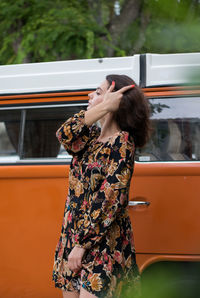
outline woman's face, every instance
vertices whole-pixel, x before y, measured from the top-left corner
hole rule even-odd
[[[103,100],[104,95],[107,90],[109,86],[107,79],[106,81],[105,79],[99,87],[97,87],[97,89],[95,91],[88,94],[89,98],[89,101],[87,109],[88,110],[102,102]]]

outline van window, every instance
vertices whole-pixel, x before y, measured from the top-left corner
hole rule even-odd
[[[10,162],[11,161],[15,161],[19,159],[19,155],[18,152],[19,148],[19,144],[20,122],[20,117],[21,113],[20,110],[0,110],[0,163],[3,159],[4,163],[6,161]]]
[[[0,110],[0,163],[11,163],[23,160],[29,161],[30,159],[35,160],[41,159],[44,161],[51,159],[53,161],[54,159],[71,158],[64,148],[59,142],[56,137],[56,131],[65,121],[76,113],[83,109],[86,109],[87,103],[83,103],[82,105],[76,104],[63,104],[59,106],[53,106],[41,107],[37,106],[33,107],[27,107],[14,109],[14,108],[8,110],[4,109]]]
[[[157,161],[183,161],[200,160],[200,97],[189,97],[187,98],[159,98],[149,99],[152,114],[151,116],[153,129],[154,129],[150,140],[144,148],[136,150],[136,161],[142,162]]]
[[[59,127],[69,118],[76,113],[85,108],[85,106],[75,106],[71,106],[42,108],[28,109],[26,111],[26,117],[24,133],[23,159],[36,158],[63,158],[70,157],[67,153],[63,146],[61,146],[56,137],[56,132]]]

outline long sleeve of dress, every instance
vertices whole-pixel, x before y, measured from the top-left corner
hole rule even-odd
[[[133,145],[129,146],[128,148],[126,144],[121,144],[120,149],[118,146],[114,147],[110,155],[109,160],[108,166],[106,170],[107,174],[99,190],[93,193],[90,193],[90,206],[87,211],[84,215],[84,223],[80,228],[75,236],[75,245],[88,249],[89,249],[102,239],[120,212],[123,208],[127,208],[128,202],[128,196],[131,177],[133,172],[134,154],[134,149]]]
[[[96,133],[98,129],[96,125],[87,125],[85,122],[85,110],[81,110],[80,112],[75,114],[75,115],[64,122],[61,126],[56,132],[56,136],[61,144],[63,145],[66,150],[69,154],[73,155],[77,153],[83,149],[90,139],[91,139],[92,135]]]

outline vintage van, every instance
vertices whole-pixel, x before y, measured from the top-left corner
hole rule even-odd
[[[152,108],[152,123],[154,130],[149,142],[143,149],[137,149],[135,160],[135,169],[131,185],[129,209],[134,232],[137,262],[141,272],[144,297],[171,297],[167,291],[176,289],[178,297],[199,297],[200,259],[200,88],[199,80],[200,52],[192,54],[172,54],[168,55],[146,54],[129,57],[68,61],[0,66],[0,150],[1,244],[0,248],[1,254],[0,297],[8,298],[13,297],[52,298],[61,297],[61,290],[55,289],[52,280],[52,271],[54,252],[60,234],[68,183],[68,172],[71,158],[56,139],[55,132],[65,120],[75,113],[88,106],[88,93],[96,88],[108,73],[126,74],[130,76],[143,88]]]

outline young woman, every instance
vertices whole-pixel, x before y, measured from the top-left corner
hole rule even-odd
[[[108,75],[101,85],[93,92],[89,94],[89,103],[87,111],[82,110],[66,121],[58,130],[56,134],[59,140],[73,157],[71,162],[69,178],[69,191],[65,206],[63,224],[60,238],[56,247],[53,271],[54,286],[63,289],[63,298],[72,297],[88,298],[97,297],[120,297],[126,290],[131,288],[132,298],[138,297],[140,290],[140,275],[136,261],[133,233],[128,212],[129,188],[134,166],[134,153],[136,147],[141,147],[147,142],[149,135],[149,106],[142,92],[132,79],[124,75]],[[101,125],[101,129],[95,124],[98,120]]]

